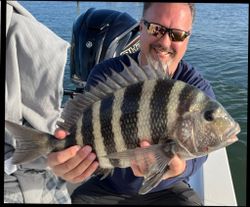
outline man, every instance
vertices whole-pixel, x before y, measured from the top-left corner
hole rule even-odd
[[[99,176],[93,177],[76,189],[72,196],[72,203],[112,204],[153,204],[158,205],[162,204],[167,205],[203,205],[195,192],[191,189],[187,182],[189,177],[196,172],[206,159],[206,157],[191,160],[187,161],[181,160],[176,156],[169,166],[169,169],[163,181],[155,188],[145,195],[138,195],[138,190],[142,182],[142,177],[144,173],[141,165],[131,164],[131,168],[125,169],[115,169],[114,174],[101,181]],[[174,80],[181,80],[197,87],[204,91],[208,95],[214,98],[214,94],[210,85],[193,67],[182,60],[187,48],[195,12],[193,4],[181,3],[144,3],[143,16],[140,25],[141,34],[140,39],[141,49],[140,54],[136,53],[130,56],[137,61],[142,67],[147,64],[146,55],[152,56],[154,60],[159,61],[166,67],[166,71]],[[54,173],[66,180],[74,183],[85,180],[91,176],[98,167],[98,162],[94,160],[96,157],[90,146],[84,146],[81,150],[78,146],[74,146],[63,151],[55,153],[51,153],[48,157],[48,162]],[[120,56],[103,62],[95,66],[88,79],[86,87],[96,84],[96,78],[102,74],[110,74],[110,70],[122,71],[122,67],[120,60],[124,61],[129,66],[129,59],[124,56]],[[66,136],[66,131],[58,130],[55,134],[58,138],[62,138]],[[140,144],[142,148],[151,144],[143,140]]]
[[[62,89],[64,69],[66,62],[68,43],[60,38],[50,30],[39,22],[24,8],[17,1],[7,1],[6,7],[7,11],[6,20],[6,68],[5,91],[5,119],[21,124],[28,124],[37,129],[48,132],[54,133],[57,119],[60,115],[60,109],[63,91]],[[38,159],[31,163],[22,165],[13,165],[11,162],[14,149],[16,144],[15,140],[6,129],[5,133],[4,180],[4,203],[71,203],[65,183],[47,169],[44,169],[46,165],[46,159],[42,158]]]

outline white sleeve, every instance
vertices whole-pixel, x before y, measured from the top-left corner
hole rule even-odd
[[[5,119],[21,124],[23,119],[27,120],[33,127],[45,132],[54,133],[56,121],[60,115],[61,109],[60,110],[63,93],[63,79],[67,56],[67,50],[70,45],[45,26],[39,22],[26,10],[16,1],[7,1],[6,30],[6,68],[5,91]],[[10,136],[5,136],[5,142],[15,146],[15,142]]]
[[[5,114],[7,119],[8,118],[19,123],[23,117],[34,127],[40,130],[53,133],[55,129],[55,123],[60,113],[60,109],[63,92],[63,78],[65,66],[67,58],[67,51],[69,44],[39,22],[23,9],[19,3],[13,2],[19,7],[13,9],[12,15],[7,34],[6,41],[6,85],[5,104],[6,110]],[[16,12],[21,10],[21,13]]]

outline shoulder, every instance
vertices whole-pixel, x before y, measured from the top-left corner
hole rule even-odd
[[[182,59],[178,66],[176,73],[173,78],[177,80],[180,80],[196,87],[201,90],[209,96],[214,99],[215,99],[215,95],[213,91],[212,87],[209,81],[203,77],[203,75],[194,67],[190,64],[183,60]]]
[[[98,64],[94,66],[92,70],[91,71],[86,84],[86,87],[93,86],[94,86],[100,81],[104,82],[107,76],[111,76],[113,70],[119,73],[119,72],[123,71],[123,66],[121,62],[121,61],[125,63],[125,64],[129,66],[130,64],[129,57],[128,59],[127,55],[124,55],[120,56],[112,58],[105,60]],[[131,57],[136,60],[137,58],[137,53],[133,53],[135,54],[129,54],[130,56]]]

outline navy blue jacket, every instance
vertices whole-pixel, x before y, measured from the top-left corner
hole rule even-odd
[[[116,168],[114,172],[113,176],[109,176],[100,182],[99,176],[92,178],[92,182],[96,183],[96,185],[100,185],[104,188],[115,193],[130,194],[137,194],[143,180],[143,178],[134,176],[131,168],[122,169]],[[195,86],[205,92],[205,94],[215,99],[215,96],[211,86],[208,81],[204,79],[200,73],[193,67],[189,64],[182,60],[181,60],[176,71],[175,72],[173,78],[175,80],[181,80],[185,82]],[[123,69],[123,67],[119,60],[122,60],[126,65],[130,65],[129,59],[125,56],[121,56],[119,57],[113,58],[102,62],[94,67],[91,72],[87,81],[86,88],[87,88],[91,85],[96,85],[97,81],[104,81],[105,76],[102,74],[111,75],[111,70],[115,70],[120,73]],[[159,191],[170,187],[179,181],[183,180],[188,181],[190,176],[194,174],[201,166],[206,160],[207,156],[202,157],[186,161],[186,169],[181,175],[161,181],[161,183],[155,188],[150,191],[152,192]],[[138,52],[130,56],[137,61]]]

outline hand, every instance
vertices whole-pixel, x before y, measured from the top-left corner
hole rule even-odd
[[[163,179],[166,179],[177,176],[183,173],[186,167],[186,164],[185,160],[181,160],[176,154],[169,165],[169,169],[165,175],[164,174]],[[141,165],[140,166],[135,162],[131,162],[131,167],[133,172],[135,176],[141,177],[144,176],[145,172],[145,166]],[[150,143],[147,141],[141,141],[140,146],[141,147],[146,147],[150,146]]]
[[[96,160],[95,162],[96,155],[90,151],[92,151],[91,147],[87,145],[81,148],[81,147],[76,145],[71,147],[70,147],[62,151],[57,152],[53,152],[48,155],[48,165],[56,175],[71,183],[77,183],[82,181],[88,178],[94,173],[97,168],[99,164]],[[55,132],[54,136],[59,139],[61,139],[65,138],[68,133],[65,131],[61,129],[57,129]]]

